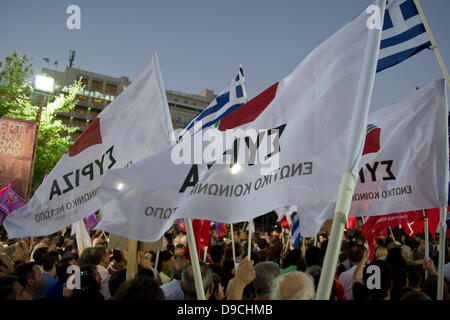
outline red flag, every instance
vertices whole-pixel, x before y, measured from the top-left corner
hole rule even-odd
[[[370,250],[370,260],[372,260],[374,255],[374,251],[377,239],[381,234],[385,233],[388,227],[393,227],[402,224],[406,225],[409,223],[414,223],[418,221],[423,221],[424,217],[422,210],[418,210],[416,211],[404,212],[395,214],[391,214],[378,216],[373,216],[368,219],[361,227],[361,234],[366,240],[369,246]]]
[[[93,145],[102,143],[102,139],[100,127],[100,119],[96,118],[76,141],[69,149],[69,155],[70,157],[74,156],[78,154],[87,148]]]
[[[211,221],[207,220],[193,219],[192,222],[194,236],[198,254],[199,260],[203,260],[204,254],[204,248],[207,247],[207,251],[209,252],[211,245],[211,237],[210,239],[211,231]],[[189,248],[188,244],[185,249],[184,254],[185,258],[190,259]],[[208,263],[212,263],[208,255],[207,260]]]
[[[290,226],[288,221],[285,215],[278,223],[280,227],[282,227],[286,229],[290,230]]]
[[[347,225],[346,223],[345,229],[356,229],[356,223],[357,217],[349,217],[348,220]]]

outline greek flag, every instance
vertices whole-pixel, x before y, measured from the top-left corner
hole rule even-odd
[[[244,83],[244,78],[242,66],[241,65],[237,75],[225,89],[223,89],[213,102],[199,114],[189,122],[185,126],[180,133],[179,140],[188,132],[192,135],[198,131],[210,126],[217,125],[220,120],[244,104],[245,100],[243,87]],[[194,127],[194,123],[201,121],[202,125],[201,128]]]
[[[292,237],[293,241],[293,247],[296,248],[300,241],[302,237],[300,233],[300,224],[299,215],[297,212],[293,212],[291,216],[292,223],[291,230]]]
[[[413,0],[391,0],[387,2],[385,14],[383,29],[378,62],[377,67],[377,72],[393,66],[414,55],[424,49],[431,47],[431,43],[428,37],[416,6]]]

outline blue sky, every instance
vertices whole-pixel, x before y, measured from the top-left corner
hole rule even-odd
[[[239,0],[186,0],[182,1],[168,0],[15,0],[0,2],[0,59],[2,60],[15,49],[32,57],[35,73],[48,65],[41,58],[49,58],[53,62],[58,59],[58,70],[62,71],[68,64],[69,50],[76,50],[75,67],[95,72],[116,76],[126,75],[133,80],[150,61],[153,50],[157,51],[166,88],[191,93],[200,93],[205,87],[219,93],[235,75],[239,64],[243,65],[249,99],[253,97],[275,82],[285,77],[318,45],[372,3],[368,0]],[[401,64],[377,74],[372,103],[372,109],[397,102],[414,91],[416,86],[423,86],[443,75],[432,51],[425,50]],[[421,0],[421,4],[446,65],[450,66],[450,18],[450,0]],[[81,8],[81,30],[69,30],[66,26],[66,8],[74,3]]]

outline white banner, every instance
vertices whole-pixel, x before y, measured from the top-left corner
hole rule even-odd
[[[383,108],[369,115],[366,139],[360,166],[360,170],[349,216],[372,216],[426,209],[447,206],[448,188],[447,178],[449,161],[447,148],[448,128],[447,120],[448,114],[448,108],[444,96],[446,88],[444,80],[437,80],[418,90],[397,104]],[[308,236],[315,236],[325,220],[333,217],[335,205],[331,205],[320,215],[313,216],[308,210],[301,211],[301,232]]]
[[[14,238],[26,236],[41,236],[50,234],[86,217],[100,208],[99,194],[99,178],[111,169],[129,167],[137,161],[147,156],[170,146],[175,140],[171,121],[167,105],[164,87],[160,75],[156,54],[154,54],[152,62],[137,78],[131,85],[103,110],[68,151],[60,160],[34,194],[31,200],[23,207],[9,214],[4,224],[10,238]]]
[[[371,16],[364,11],[313,51],[288,77],[275,84],[222,120],[217,128],[212,128],[194,135],[191,141],[184,139],[172,149],[154,155],[137,163],[127,170],[119,169],[107,172],[101,182],[100,193],[104,214],[97,228],[119,235],[145,241],[154,241],[170,228],[174,219],[181,217],[203,219],[231,223],[248,220],[282,206],[299,203],[323,208],[335,200],[343,173],[352,170],[348,166],[358,146],[349,146],[350,125],[356,106],[356,98],[369,30],[365,21]],[[229,161],[237,155],[238,160],[244,153],[253,165],[243,165],[240,171],[230,169]],[[229,138],[238,133],[236,129],[241,129],[240,138]]]

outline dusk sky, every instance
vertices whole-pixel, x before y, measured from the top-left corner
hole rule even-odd
[[[32,56],[35,74],[48,65],[42,58],[50,58],[50,67],[63,71],[68,64],[69,50],[76,50],[74,67],[117,77],[124,75],[133,80],[151,60],[152,50],[157,51],[166,89],[177,90],[189,93],[200,93],[205,87],[219,93],[235,75],[241,63],[245,72],[248,97],[252,98],[272,84],[284,78],[317,46],[371,4],[373,0],[282,0],[278,1],[270,0],[190,0],[186,1],[160,0],[1,0],[0,5],[0,61],[17,49],[19,53]],[[443,77],[433,51],[425,50],[400,64],[377,74],[372,105],[373,109],[397,102],[414,91],[417,86],[423,86],[432,81]],[[421,4],[446,65],[450,67],[450,0],[420,0]],[[66,8],[71,5],[78,5],[81,10],[81,30],[69,30],[66,26],[67,15]],[[58,66],[52,64],[57,60]]]

